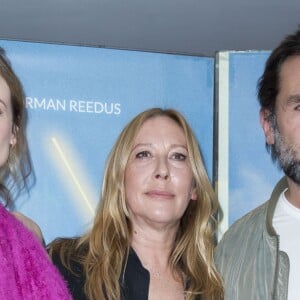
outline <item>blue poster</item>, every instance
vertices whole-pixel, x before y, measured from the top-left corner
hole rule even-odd
[[[201,149],[210,178],[212,178],[214,59],[202,57],[144,52],[88,47],[0,40],[0,46],[4,48],[13,67],[23,83],[26,95],[26,102],[29,118],[27,133],[36,179],[36,183],[28,194],[24,193],[17,201],[17,209],[29,216],[39,224],[47,242],[59,236],[74,236],[82,234],[90,226],[99,198],[102,177],[106,159],[113,144],[121,130],[136,114],[150,107],[174,108],[183,113],[190,123],[201,145]]]
[[[221,234],[236,220],[257,206],[268,200],[275,184],[282,174],[272,162],[270,154],[266,151],[264,134],[259,122],[259,111],[260,107],[257,97],[257,82],[263,72],[266,59],[268,58],[269,52],[265,51],[259,51],[233,52],[222,52],[218,54],[218,72],[219,88],[218,101],[219,111],[218,115],[219,123],[218,133],[219,137],[218,145],[219,145],[218,177],[219,197],[224,213],[224,218],[222,222]]]

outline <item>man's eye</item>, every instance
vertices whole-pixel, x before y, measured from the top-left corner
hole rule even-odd
[[[176,160],[183,161],[186,159],[186,155],[185,155],[181,153],[174,153],[173,155],[172,153],[172,158]]]
[[[150,153],[147,151],[142,151],[136,154],[136,158],[143,158],[150,157]]]

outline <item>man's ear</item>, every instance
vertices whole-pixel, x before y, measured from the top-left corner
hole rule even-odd
[[[268,109],[261,109],[260,112],[260,122],[265,135],[266,141],[266,143],[270,145],[274,144],[274,130],[272,124],[271,115],[270,117],[271,113]]]

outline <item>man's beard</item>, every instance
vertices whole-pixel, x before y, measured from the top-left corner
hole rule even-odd
[[[299,185],[300,185],[300,161],[297,157],[297,153],[295,149],[296,148],[295,144],[288,144],[279,132],[277,124],[274,124],[273,128],[274,132],[274,136],[275,142],[273,146],[273,155],[277,160],[279,167],[283,170],[286,175]]]

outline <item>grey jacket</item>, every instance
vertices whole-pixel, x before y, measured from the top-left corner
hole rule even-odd
[[[272,225],[272,221],[277,201],[281,193],[288,185],[285,176],[277,184],[272,193],[270,200],[255,209],[234,223],[225,234],[216,249],[215,256],[217,267],[223,277],[225,288],[225,300],[286,300],[288,291],[289,261],[287,254],[279,250],[279,237],[276,233]]]

